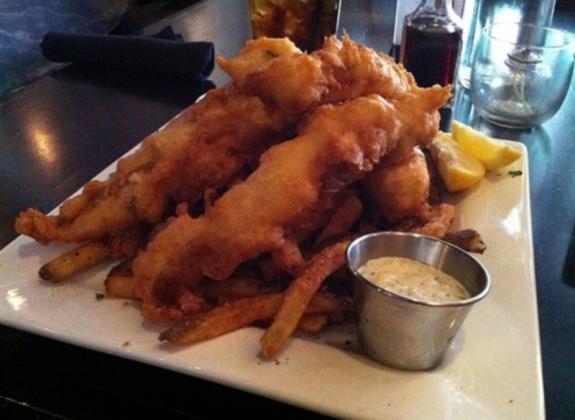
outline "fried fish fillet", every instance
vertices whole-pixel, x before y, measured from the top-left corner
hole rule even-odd
[[[155,224],[160,221],[164,213],[168,199],[193,203],[200,198],[206,189],[224,186],[244,165],[257,161],[259,154],[274,142],[292,132],[302,115],[290,108],[279,108],[265,105],[257,96],[242,94],[232,85],[208,93],[205,99],[189,108],[164,128],[145,139],[138,150],[119,161],[116,172],[105,182],[90,182],[80,195],[69,200],[62,205],[58,216],[47,216],[34,209],[29,209],[19,215],[15,227],[20,234],[27,235],[46,245],[49,241],[78,242],[97,239],[131,227],[143,221]],[[251,45],[252,51],[258,52],[259,62],[250,63],[254,70],[265,68],[265,63],[277,58],[306,56],[287,39],[279,40],[265,39]],[[308,61],[308,67],[316,66],[315,72],[319,75],[320,63]],[[273,47],[277,54],[271,57],[264,52]],[[319,91],[310,103],[317,103],[320,95]],[[248,75],[250,66],[245,68]]]
[[[323,73],[321,60],[311,55],[305,54],[291,54],[285,52],[285,44],[292,42],[285,38],[277,39],[264,37],[248,41],[236,57],[229,59],[217,57],[216,61],[219,67],[230,75],[234,84],[243,94],[256,96],[269,106],[275,107],[300,116],[311,110],[320,103],[328,88],[327,81]]]
[[[245,48],[234,58],[228,60],[218,58],[218,65],[231,76],[238,89],[243,93],[257,96],[268,104],[300,110],[309,110],[318,104],[335,103],[360,97],[375,94],[387,99],[397,101],[398,106],[411,107],[413,122],[407,130],[411,130],[409,138],[421,138],[416,131],[428,126],[437,116],[426,111],[434,107],[436,102],[444,103],[450,96],[450,88],[436,89],[436,95],[421,95],[417,101],[399,101],[404,97],[418,88],[413,76],[391,58],[355,42],[346,35],[340,40],[334,36],[326,38],[323,47],[309,55],[286,56],[270,47],[267,52],[278,57],[261,64],[253,65],[256,60],[253,45],[260,40],[249,41]],[[400,144],[387,159],[398,162],[410,155],[417,143],[406,141]],[[250,73],[245,70],[250,67],[254,68]],[[426,139],[424,144],[430,143],[431,139]]]
[[[334,36],[326,38],[323,47],[311,54],[292,55],[284,54],[279,41],[272,45],[267,37],[249,41],[236,57],[229,59],[218,57],[217,62],[220,67],[231,76],[239,90],[246,94],[258,96],[265,102],[283,108],[296,110],[309,109],[318,104],[334,103],[372,94],[377,94],[388,99],[397,99],[417,87],[412,75],[401,66],[396,64],[391,58],[355,42],[346,35],[340,40]],[[261,42],[268,42],[262,56]],[[265,56],[274,56],[274,60],[265,60]]]
[[[213,91],[201,102],[192,106],[163,130],[149,136],[135,153],[119,161],[116,172],[105,182],[90,182],[82,193],[63,204],[57,216],[47,216],[33,208],[21,213],[15,225],[17,231],[44,244],[54,241],[77,242],[96,240],[132,227],[143,221],[154,224],[162,218],[169,200],[195,202],[207,189],[224,186],[244,165],[257,160],[261,152],[293,130],[296,123],[319,104],[339,101],[375,93],[390,99],[398,98],[414,88],[415,84],[410,74],[391,60],[344,37],[343,42],[332,36],[326,40],[324,48],[311,55],[304,54],[288,39],[262,38],[248,42],[236,58],[230,60],[218,59],[218,64],[233,77],[232,86]],[[403,147],[397,149],[396,154],[404,153]]]
[[[196,283],[204,276],[224,280],[242,262],[268,252],[278,261],[298,262],[297,243],[327,220],[325,216],[344,199],[347,186],[364,176],[383,156],[400,160],[416,146],[428,142],[438,129],[438,109],[450,96],[450,88],[419,89],[410,74],[391,60],[353,42],[347,37],[340,41],[333,37],[326,40],[324,48],[310,55],[302,53],[286,39],[263,39],[252,41],[232,60],[218,59],[218,64],[232,76],[232,85],[210,92],[204,100],[188,109],[164,129],[145,140],[139,150],[119,162],[117,170],[108,181],[89,183],[82,194],[65,203],[57,216],[46,216],[34,210],[25,211],[16,222],[17,230],[47,244],[51,241],[78,242],[97,238],[130,228],[143,221],[155,224],[162,220],[169,200],[195,202],[208,189],[225,185],[244,166],[253,162],[271,145],[280,142],[299,125],[303,129],[297,138],[271,147],[262,157],[258,169],[244,182],[233,186],[196,220],[183,213],[169,221],[134,263],[135,287],[146,317],[156,319],[176,319],[201,308],[201,300],[193,293]]]
[[[389,162],[385,159],[366,177],[365,183],[382,215],[390,222],[397,222],[409,217],[415,216],[428,201],[430,186],[430,178],[424,154],[419,148],[415,148],[412,153],[399,163]]]
[[[263,253],[277,251],[290,239],[292,230],[310,215],[314,214],[325,196],[335,194],[373,169],[381,157],[398,147],[398,143],[418,144],[427,141],[437,130],[438,116],[436,111],[449,96],[448,90],[437,87],[429,89],[416,88],[402,96],[400,101],[388,101],[377,95],[359,98],[337,106],[327,105],[317,108],[297,138],[271,147],[262,156],[260,166],[246,181],[231,188],[210,207],[203,216],[194,219],[187,215],[182,215],[170,221],[133,263],[137,291],[143,302],[142,308],[145,316],[154,319],[176,319],[186,315],[179,302],[180,296],[186,296],[203,276],[221,280],[229,277],[238,265]],[[413,129],[413,108],[417,104],[419,112],[433,115],[433,118],[422,118],[419,129]]]
[[[445,236],[455,216],[455,208],[448,203],[430,204],[430,189],[431,181],[427,161],[424,154],[419,148],[415,148],[403,161],[397,162],[384,159],[366,178],[364,182],[373,197],[380,212],[387,221],[397,224],[398,230],[424,234],[440,238]]]
[[[318,58],[322,64],[322,72],[328,84],[328,90],[321,100],[325,103],[329,103],[372,94],[377,94],[388,99],[397,99],[417,87],[415,80],[411,74],[401,65],[396,64],[391,57],[377,52],[358,43],[354,42],[345,34],[341,40],[334,36],[327,38],[322,48],[314,52],[312,56]]]
[[[322,93],[319,103],[344,99],[346,95],[364,95],[373,92],[393,98],[395,111],[407,122],[402,125],[403,140],[394,149],[396,154],[408,154],[416,144],[426,144],[437,129],[438,115],[436,111],[450,96],[449,88],[418,89],[411,75],[388,59],[345,38],[342,43],[333,37],[326,41],[325,49],[300,61],[278,57],[262,66],[261,56],[254,52],[253,41],[232,60],[219,59],[218,64],[231,75],[239,90],[247,94],[259,95],[265,103],[298,109],[309,109],[316,100],[318,91]],[[278,252],[284,249],[293,250],[293,243],[318,227],[318,222],[325,220],[324,213],[334,205],[338,192],[359,175],[345,167],[335,172],[338,176],[324,174],[317,199],[303,211],[292,210],[292,223],[283,226],[281,240],[273,242],[274,235],[265,235],[262,239],[274,244],[247,254],[249,238],[256,240],[258,229],[236,227],[232,236],[224,226],[214,230],[224,233],[225,237],[218,241],[221,245],[195,240],[200,248],[205,247],[218,255],[229,256],[227,265],[213,256],[204,263],[205,269],[194,263],[199,257],[187,238],[195,235],[196,223],[188,216],[179,216],[151,242],[147,250],[135,263],[140,294],[144,302],[143,311],[148,318],[177,319],[184,315],[178,300],[187,295],[202,274],[222,279],[241,261],[267,251]],[[232,237],[247,241],[238,249],[245,254],[230,266],[229,261],[234,253],[225,245],[235,243]],[[237,194],[237,204],[247,199],[235,189],[220,199],[232,209],[231,198]],[[209,210],[199,224],[206,224],[214,217]],[[323,76],[318,78],[315,70],[319,61]],[[240,217],[231,219],[240,227],[245,214]],[[261,197],[262,203],[268,204],[271,200]],[[301,99],[293,99],[296,93],[301,94]],[[279,55],[272,49],[267,55]],[[257,70],[245,72],[251,66]],[[263,207],[274,214],[274,209]],[[207,237],[220,238],[221,234]],[[219,274],[211,270],[222,270]],[[213,209],[222,207],[221,203]]]

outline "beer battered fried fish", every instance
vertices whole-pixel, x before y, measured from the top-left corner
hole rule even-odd
[[[274,58],[273,60],[262,60],[262,50],[259,43],[270,39],[262,38],[248,42],[236,57],[229,59],[218,57],[217,62],[220,67],[231,76],[237,86],[243,93],[258,96],[266,103],[294,110],[309,109],[315,105],[338,102],[372,94],[377,94],[388,99],[397,99],[417,87],[412,75],[390,58],[354,42],[347,35],[340,41],[335,35],[326,39],[323,47],[311,54],[291,55],[284,54],[280,44],[268,43],[263,53]]]
[[[324,48],[310,55],[301,53],[289,40],[264,38],[249,42],[236,58],[230,60],[218,59],[218,63],[233,79],[229,86],[210,92],[205,99],[191,107],[161,131],[147,138],[136,152],[120,161],[114,174],[105,182],[88,183],[82,194],[62,204],[58,216],[47,216],[31,209],[21,214],[16,223],[17,230],[43,243],[52,241],[77,242],[97,239],[123,231],[143,222],[156,224],[165,219],[168,201],[194,203],[209,189],[225,186],[243,167],[253,165],[264,151],[259,167],[243,183],[235,184],[196,219],[182,213],[168,221],[134,262],[136,292],[143,302],[143,313],[149,319],[177,319],[201,309],[203,301],[193,293],[198,280],[205,276],[215,279],[225,279],[243,262],[268,252],[283,269],[294,274],[304,261],[298,251],[298,243],[324,224],[332,210],[341,203],[350,184],[362,178],[385,156],[390,161],[401,161],[415,146],[429,142],[437,130],[439,116],[436,110],[450,97],[450,88],[419,89],[410,74],[390,59],[345,38],[341,41],[333,37],[326,40]],[[280,143],[294,134],[298,125],[303,128],[295,139]]]
[[[138,150],[119,161],[116,172],[105,182],[94,181],[88,184],[82,193],[62,204],[58,216],[47,216],[33,208],[21,213],[16,222],[16,230],[46,245],[49,241],[76,242],[99,239],[107,235],[130,228],[142,221],[154,224],[161,220],[169,199],[193,203],[201,197],[206,189],[224,186],[244,165],[257,161],[259,154],[274,142],[294,131],[304,109],[280,108],[265,105],[257,96],[242,94],[232,85],[208,93],[205,99],[189,108],[164,128],[145,139]],[[288,39],[264,39],[249,45],[250,51],[258,56],[245,65],[244,78],[251,70],[260,71],[275,58],[306,57]],[[320,92],[305,102],[311,104],[318,103]],[[265,53],[271,48],[275,49],[274,57]],[[315,73],[319,76],[319,63],[315,62]],[[314,72],[313,64],[309,72]]]
[[[397,162],[393,160],[385,159],[365,178],[365,184],[375,201],[380,213],[390,222],[397,225],[398,230],[424,234],[440,238],[445,236],[455,216],[455,208],[448,203],[430,204],[430,192],[431,180],[427,162],[424,154],[419,148],[415,148],[403,161]]]
[[[325,206],[325,197],[338,193],[373,169],[382,156],[397,148],[399,143],[418,144],[426,142],[437,130],[438,117],[437,110],[448,97],[448,90],[439,88],[423,89],[416,88],[402,96],[401,101],[388,101],[377,95],[359,98],[337,106],[327,105],[318,108],[295,139],[273,146],[262,156],[260,166],[246,181],[233,187],[221,197],[201,217],[194,219],[187,215],[182,215],[172,220],[149,244],[145,252],[141,253],[134,263],[136,290],[143,302],[142,310],[145,316],[152,319],[179,319],[187,314],[180,301],[183,296],[187,300],[199,280],[204,276],[219,280],[229,277],[238,265],[261,254],[281,249],[292,237],[291,233],[301,222],[316,213],[318,205]],[[420,127],[413,129],[413,107],[420,104],[428,105],[417,109],[432,117],[421,119]]]
[[[91,181],[80,195],[62,204],[58,216],[47,216],[35,209],[29,209],[19,215],[15,230],[44,244],[54,241],[79,242],[99,239],[133,227],[141,222],[156,224],[163,218],[168,200],[195,203],[207,189],[225,186],[242,167],[257,160],[263,150],[293,132],[296,124],[319,104],[335,102],[375,93],[390,99],[400,98],[415,87],[414,79],[402,67],[394,64],[391,59],[353,42],[347,36],[341,41],[332,37],[327,39],[323,48],[310,55],[304,54],[289,40],[264,38],[248,42],[236,58],[230,60],[218,59],[218,64],[232,76],[233,82],[230,86],[213,91],[200,103],[193,105],[164,129],[147,137],[137,151],[119,161],[116,172],[105,182]],[[411,149],[406,143],[393,153],[400,155]]]
[[[218,65],[231,76],[239,90],[246,94],[258,96],[267,104],[299,111],[312,109],[319,104],[335,103],[360,97],[375,94],[387,99],[397,101],[397,106],[411,106],[413,122],[407,130],[413,131],[409,138],[421,138],[416,131],[428,126],[437,116],[426,111],[435,107],[436,102],[444,103],[450,97],[450,88],[433,87],[435,95],[421,95],[416,102],[400,101],[401,98],[418,89],[417,85],[412,75],[390,57],[354,42],[346,35],[340,40],[334,36],[325,39],[324,46],[310,55],[287,56],[269,46],[268,52],[278,58],[253,66],[257,56],[252,45],[260,40],[250,41],[236,57],[228,60],[218,58]],[[387,160],[398,162],[409,156],[417,143],[405,141],[396,148]],[[249,73],[245,70],[250,67],[255,69]],[[426,139],[425,144],[432,140]]]
[[[390,222],[397,222],[417,214],[427,203],[430,190],[430,178],[425,157],[421,149],[417,148],[408,157],[399,163],[391,162],[385,159],[366,177],[365,183],[382,215]]]

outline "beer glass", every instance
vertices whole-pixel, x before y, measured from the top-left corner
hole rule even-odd
[[[253,39],[263,36],[272,37],[289,37],[301,50],[312,51],[321,47],[325,37],[336,33],[339,18],[340,6],[340,0],[249,0],[250,16]]]

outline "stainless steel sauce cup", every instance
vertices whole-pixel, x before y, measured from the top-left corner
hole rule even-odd
[[[465,251],[447,242],[423,235],[397,232],[380,232],[363,236],[355,240],[349,245],[346,255],[348,265],[355,278],[355,297],[359,339],[366,353],[376,361],[396,368],[410,370],[424,370],[433,368],[440,363],[447,349],[473,304],[484,298],[490,289],[490,277],[483,265]],[[451,302],[434,303],[401,296],[378,286],[361,276],[358,271],[368,260],[385,256],[407,258],[431,265],[454,277],[464,285],[471,295],[469,299]]]

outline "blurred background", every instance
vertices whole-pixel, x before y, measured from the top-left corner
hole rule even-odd
[[[93,34],[137,34],[145,27],[196,3],[202,0],[0,0],[0,97],[62,65],[47,62],[41,55],[40,43],[44,34],[49,31],[79,32]],[[365,0],[358,2],[350,0],[343,0],[343,7],[355,9],[358,3],[370,10],[395,10],[396,0]],[[557,0],[557,8],[575,13],[575,0]],[[394,16],[381,16],[381,18],[393,20]]]
[[[0,0],[0,97],[56,68],[61,65],[46,61],[42,56],[40,49],[40,43],[45,33],[49,31],[78,32],[92,34],[136,34],[145,26],[198,2],[200,0]]]

